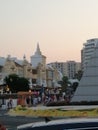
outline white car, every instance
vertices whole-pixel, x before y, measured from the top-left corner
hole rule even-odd
[[[39,122],[27,124],[21,125],[17,127],[17,130],[98,130],[98,118],[70,118],[66,119],[61,119],[45,122]]]

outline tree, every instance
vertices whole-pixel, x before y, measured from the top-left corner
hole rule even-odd
[[[26,78],[22,77],[20,78],[19,79],[17,84],[18,86],[17,87],[17,91],[29,91],[29,82]]]
[[[68,77],[67,76],[63,76],[62,80],[58,82],[60,83],[59,84],[63,87],[61,88],[63,93],[64,92],[65,92],[68,86],[68,84],[70,84],[68,80]]]
[[[73,92],[75,92],[79,84],[78,82],[74,82],[72,86],[73,90]]]
[[[78,79],[80,81],[83,74],[83,72],[84,71],[80,70],[75,74],[75,77],[74,78]]]
[[[17,93],[19,91],[28,91],[29,89],[29,81],[25,78],[22,77],[22,78],[15,74],[12,74],[6,77],[5,78],[4,80],[6,84],[7,84],[9,88],[12,93]]]

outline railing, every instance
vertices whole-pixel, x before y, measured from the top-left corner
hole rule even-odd
[[[0,94],[0,99],[5,98],[6,99],[10,98],[17,99],[18,97],[17,93],[10,93],[12,94],[8,93],[2,93],[4,94]]]

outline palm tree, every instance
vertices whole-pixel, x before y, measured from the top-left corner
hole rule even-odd
[[[59,83],[62,87],[61,90],[62,88],[62,92],[66,92],[66,90],[68,86],[68,84],[70,84],[68,80],[68,77],[67,76],[63,76],[62,81],[59,81]]]
[[[80,81],[83,74],[83,71],[80,70],[76,73],[74,78],[78,79]]]

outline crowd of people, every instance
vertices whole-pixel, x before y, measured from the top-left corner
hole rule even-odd
[[[27,106],[37,106],[39,104],[46,105],[50,102],[63,101],[65,101],[65,95],[54,95],[56,94],[49,95],[45,95],[43,94],[42,96],[38,95],[28,96],[26,98],[26,102]]]

